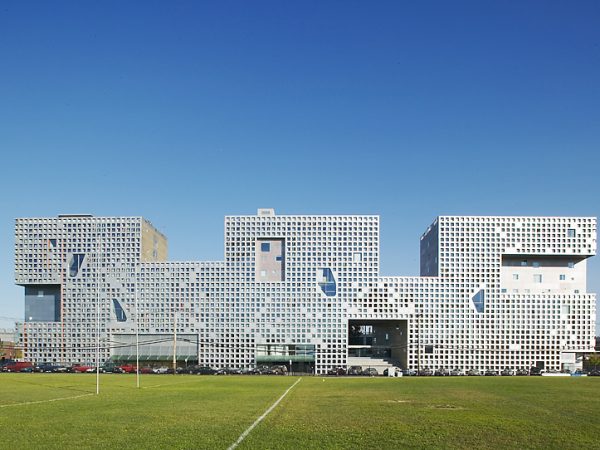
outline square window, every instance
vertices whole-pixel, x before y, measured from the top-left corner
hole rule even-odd
[[[262,243],[261,244],[261,251],[264,252],[270,252],[270,243],[268,242],[264,242]]]
[[[567,232],[567,237],[572,238],[576,237],[576,234],[575,229],[568,229]]]
[[[534,273],[533,278],[534,283],[541,283],[542,281],[542,275],[540,274],[535,274]]]
[[[513,274],[513,280],[518,280],[519,278],[519,274]]]
[[[559,278],[560,278],[561,281],[566,280],[566,276],[564,274],[560,274]]]

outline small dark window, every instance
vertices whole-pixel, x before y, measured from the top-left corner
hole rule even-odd
[[[264,242],[262,243],[261,244],[261,251],[264,252],[270,252],[270,243],[268,242]]]

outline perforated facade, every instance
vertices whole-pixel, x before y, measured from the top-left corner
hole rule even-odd
[[[379,275],[379,216],[279,216],[267,208],[254,216],[229,216],[225,218],[225,260],[217,262],[168,262],[166,238],[141,217],[109,218],[86,216],[16,219],[15,276],[17,284],[25,286],[26,315],[22,335],[27,360],[94,364],[98,328],[100,332],[101,361],[122,358],[131,348],[131,338],[137,326],[143,338],[145,359],[152,362],[172,359],[171,343],[178,334],[177,361],[219,367],[250,367],[264,363],[290,363],[317,373],[348,364],[357,357],[367,362],[379,356],[390,362],[407,367],[478,369],[527,368],[534,365],[552,370],[577,364],[577,355],[594,349],[595,295],[586,293],[586,258],[596,253],[596,218],[510,217],[439,217],[421,238],[421,277],[383,277]]]

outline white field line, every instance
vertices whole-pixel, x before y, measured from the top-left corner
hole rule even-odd
[[[288,393],[291,389],[297,385],[303,378],[300,378],[284,392],[279,399],[274,402],[256,421],[241,434],[237,441],[228,448],[228,450],[232,450],[236,448],[247,436],[267,415],[275,408]]]
[[[57,398],[46,400],[17,403],[16,403],[4,405],[0,405],[0,408],[4,408],[8,407],[28,405],[38,404],[58,401],[74,399],[95,395],[95,393],[89,393],[85,394],[68,397]]]

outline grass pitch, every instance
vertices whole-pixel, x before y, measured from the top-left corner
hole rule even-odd
[[[338,378],[304,377],[258,426],[239,445],[238,449],[369,448],[600,448],[600,378],[484,377],[420,378]],[[102,375],[100,395],[95,396],[95,376],[82,374],[0,374],[0,429],[4,430],[0,448],[131,448],[226,449],[296,381],[296,377],[153,375],[142,376],[142,389],[135,389],[135,375]]]

